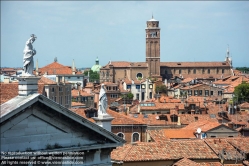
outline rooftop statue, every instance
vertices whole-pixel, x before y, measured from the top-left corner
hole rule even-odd
[[[32,45],[34,41],[35,41],[37,37],[33,34],[31,36],[26,43],[23,53],[24,53],[23,60],[23,67],[24,73],[21,75],[29,76],[33,75],[33,71],[34,65],[33,57],[36,53],[36,50],[32,48],[34,47]]]
[[[99,102],[98,115],[104,114],[108,114],[106,113],[107,107],[107,98],[106,93],[104,88],[104,84],[101,85],[101,86],[99,98]]]

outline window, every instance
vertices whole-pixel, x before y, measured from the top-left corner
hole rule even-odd
[[[224,74],[224,69],[222,69],[222,74]]]
[[[170,117],[172,122],[177,122],[178,120],[178,116],[174,114],[175,115],[171,115]]]
[[[109,77],[109,71],[107,71],[106,76]]]
[[[150,99],[152,99],[152,92],[150,92],[149,95]]]
[[[127,89],[131,89],[131,85],[127,85]]]
[[[217,136],[211,136],[211,138],[215,138]]]
[[[181,74],[181,69],[179,69],[179,74]]]
[[[142,89],[145,89],[146,86],[143,84],[141,86]]]
[[[197,120],[198,122],[198,117],[194,117],[196,122]]]
[[[202,69],[202,73],[204,74],[205,73],[205,69]]]
[[[197,96],[198,94],[198,90],[194,90],[194,95]]]
[[[167,69],[165,70],[165,74],[168,74]]]
[[[53,92],[55,92],[55,89],[53,88],[50,90]]]
[[[54,96],[54,100],[56,103],[56,96]]]
[[[139,93],[136,94],[136,99],[139,100]]]
[[[210,69],[208,69],[208,74],[210,74]]]
[[[192,90],[188,90],[188,95],[192,95]]]
[[[135,142],[140,140],[139,137],[139,133],[133,133],[132,136],[132,142]]]
[[[205,96],[209,96],[209,90],[205,90]]]
[[[151,84],[149,84],[149,89],[152,89],[153,87],[153,85]]]
[[[210,91],[210,95],[212,96],[213,95],[213,91]]]
[[[199,90],[199,95],[202,96],[202,90]]]
[[[218,95],[221,96],[222,95],[222,91],[218,91]]]
[[[196,74],[196,69],[194,69],[193,72],[193,74]]]
[[[136,89],[140,89],[140,85],[136,85]]]
[[[111,94],[111,96],[110,94],[111,98],[118,98],[118,95],[116,94]]]
[[[142,92],[142,102],[144,100],[145,96],[144,92]]]
[[[117,137],[118,136],[124,139],[124,134],[122,133],[117,133]]]
[[[142,73],[137,73],[137,78],[143,78]]]
[[[217,75],[219,73],[219,69],[217,67],[216,71]]]
[[[63,91],[63,87],[59,87],[59,90],[60,92]]]

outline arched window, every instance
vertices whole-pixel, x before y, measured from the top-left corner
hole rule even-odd
[[[140,141],[140,137],[139,133],[135,132],[137,133],[133,133],[132,136],[132,142]]]
[[[142,73],[137,73],[137,78],[143,78],[143,77]]]
[[[119,132],[118,134],[117,132],[117,136],[121,137],[121,138],[125,139],[125,135],[123,133]]]

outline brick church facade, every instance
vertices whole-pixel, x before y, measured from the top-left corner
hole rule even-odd
[[[159,22],[153,18],[147,21],[147,26],[145,30],[146,34],[146,51],[145,62],[135,62],[119,61],[111,62],[111,61],[100,69],[100,82],[117,82],[124,79],[134,80],[150,78],[162,79],[163,80],[167,79],[168,80],[176,77],[185,78],[189,77],[204,80],[213,80],[222,78],[233,75],[232,64],[231,58],[229,56],[229,50],[227,50],[227,56],[225,61],[215,62],[160,62],[160,31]]]

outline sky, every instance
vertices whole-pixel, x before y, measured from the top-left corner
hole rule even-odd
[[[35,34],[37,38],[33,45],[37,52],[34,58],[35,63],[38,59],[39,67],[43,67],[53,62],[56,56],[59,63],[64,65],[71,66],[74,59],[76,68],[83,68],[90,67],[95,64],[95,59],[98,57],[100,65],[104,66],[110,61],[118,61],[145,62],[145,35],[146,21],[150,20],[152,16],[159,21],[159,26],[161,29],[160,47],[161,62],[181,62],[188,61],[192,62],[207,61],[224,61],[228,45],[232,58],[234,67],[249,67],[249,2],[245,1],[138,1],[20,1],[1,1],[1,67],[22,67],[23,63],[23,50],[26,42],[29,38],[31,34]]]

